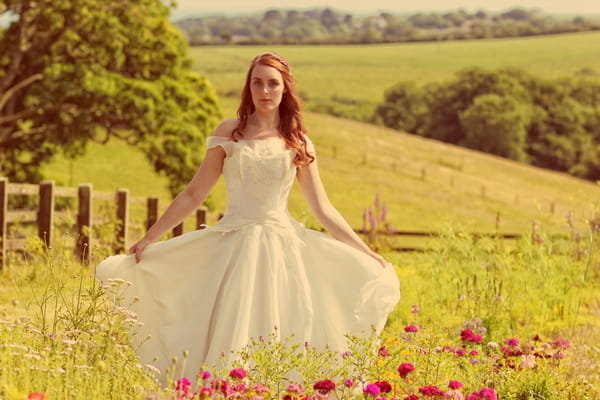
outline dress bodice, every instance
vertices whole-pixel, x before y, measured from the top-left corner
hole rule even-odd
[[[209,136],[207,140],[207,149],[221,145],[226,154],[223,167],[228,203],[224,218],[219,224],[222,228],[229,225],[239,225],[248,222],[272,222],[278,225],[287,225],[289,218],[287,209],[288,199],[294,180],[296,169],[294,162],[295,152],[287,147],[283,139],[275,137],[264,139],[233,141],[226,137]]]

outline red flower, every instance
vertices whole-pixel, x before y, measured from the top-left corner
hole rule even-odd
[[[463,386],[460,382],[455,380],[451,380],[449,383],[448,387],[451,389],[455,390],[461,388]]]
[[[313,388],[321,393],[326,394],[336,388],[336,386],[334,382],[328,379],[327,380],[323,380],[319,381],[314,384]]]
[[[409,325],[404,328],[404,330],[405,332],[410,333],[414,333],[418,332],[418,328],[416,326],[412,325]]]
[[[387,381],[381,381],[379,382],[375,382],[375,386],[376,384],[379,388],[381,393],[387,393],[391,392],[392,388],[389,382]]]
[[[485,388],[481,389],[478,394],[479,395],[479,399],[484,400],[497,400],[497,397],[495,392],[494,389],[485,387],[487,388]]]
[[[244,369],[240,368],[235,368],[230,371],[229,376],[230,377],[234,379],[244,379],[246,376],[246,372]]]
[[[419,388],[419,392],[424,395],[433,397],[438,396],[443,396],[444,394],[445,393],[436,386],[432,385],[428,386],[426,386]]]
[[[412,394],[408,396],[403,399],[404,400],[419,400],[418,396],[413,394]]]
[[[414,367],[413,364],[409,363],[403,363],[399,365],[398,370],[399,375],[403,378],[407,378],[405,377],[410,373],[414,371]]]
[[[510,346],[514,347],[518,347],[519,345],[519,341],[517,339],[513,338],[507,338],[504,343]]]
[[[477,343],[481,343],[483,339],[480,335],[475,334],[472,330],[468,329],[464,329],[461,333],[461,340],[469,342]]]

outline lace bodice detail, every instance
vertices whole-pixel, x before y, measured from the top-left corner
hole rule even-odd
[[[277,225],[287,225],[290,217],[287,210],[289,194],[293,185],[296,169],[294,162],[295,151],[287,148],[282,138],[272,138],[252,140],[240,140],[236,142],[226,137],[210,136],[207,139],[207,149],[219,146],[223,148],[226,154],[223,167],[223,173],[225,181],[228,201],[227,209],[224,217],[219,224],[221,227],[244,224],[248,222],[271,222]],[[310,142],[309,148],[314,154],[314,148]]]

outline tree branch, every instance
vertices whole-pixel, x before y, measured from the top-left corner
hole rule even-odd
[[[15,85],[6,91],[0,98],[0,112],[4,107],[5,105],[12,96],[19,90],[29,85],[34,82],[42,79],[44,74],[38,73],[29,77]]]
[[[52,125],[44,125],[39,127],[28,130],[21,130],[13,132],[8,134],[6,138],[0,138],[0,150],[5,147],[12,142],[23,137],[29,136],[41,133],[43,133],[52,127]]]
[[[6,72],[0,80],[0,92],[4,92],[11,84],[17,74],[23,58],[25,50],[27,22],[26,19],[26,15],[30,8],[30,1],[24,1],[21,7],[17,24],[17,38],[13,43],[13,47],[9,57],[10,63],[6,69]]]

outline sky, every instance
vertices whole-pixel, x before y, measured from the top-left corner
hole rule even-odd
[[[395,13],[412,13],[420,11],[444,11],[462,8],[468,11],[472,11],[481,9],[487,11],[501,11],[516,7],[541,9],[548,14],[575,14],[579,15],[594,14],[600,15],[600,0],[496,0],[492,1],[472,0],[426,0],[412,1],[386,0],[277,0],[217,0],[213,1],[197,0],[177,0],[178,6],[172,13],[172,19],[178,19],[195,15],[210,14],[244,14],[263,11],[267,9],[298,9],[330,7],[340,11],[346,11],[355,14],[373,14],[383,11]]]

